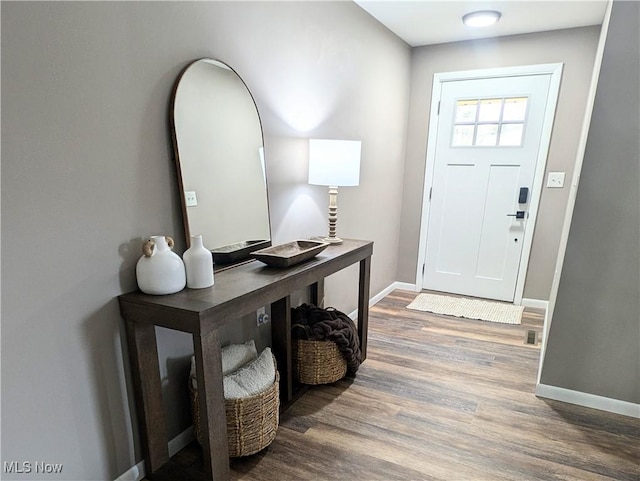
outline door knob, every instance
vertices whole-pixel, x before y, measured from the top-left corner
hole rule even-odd
[[[525,217],[525,211],[518,211],[514,214],[507,214],[507,216],[512,216],[517,218],[515,219],[524,219]]]

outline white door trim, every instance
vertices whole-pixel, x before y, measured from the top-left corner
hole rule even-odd
[[[435,163],[435,155],[438,120],[438,106],[443,83],[449,81],[467,80],[532,75],[551,75],[539,150],[537,158],[535,174],[531,195],[528,223],[531,227],[526,229],[524,239],[515,293],[514,304],[521,305],[525,281],[542,189],[555,112],[563,66],[562,63],[523,66],[442,73],[434,74],[430,114],[422,208],[417,268],[416,273],[416,289],[421,289],[423,285],[423,269],[426,259],[426,238],[430,209],[430,199]]]

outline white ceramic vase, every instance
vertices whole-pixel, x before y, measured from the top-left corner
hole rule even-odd
[[[173,241],[170,237],[160,236],[153,236],[143,244],[143,255],[138,261],[136,268],[136,275],[139,289],[146,294],[159,295],[163,295],[170,294],[181,291],[185,286],[186,280],[185,266],[181,258],[171,250],[173,246]]]
[[[183,258],[186,270],[186,287],[195,289],[211,287],[214,283],[213,260],[212,253],[204,247],[201,235],[191,235],[191,240],[189,249],[183,254]]]

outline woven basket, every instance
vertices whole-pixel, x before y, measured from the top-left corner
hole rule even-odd
[[[293,354],[293,362],[297,379],[300,383],[309,385],[328,384],[335,382],[343,378],[347,371],[347,364],[342,354],[335,343],[331,341],[315,341],[298,339],[294,339],[292,348]]]
[[[266,447],[275,439],[279,421],[279,374],[276,368],[275,381],[269,388],[262,392],[252,396],[237,399],[225,400],[225,406],[229,457],[247,456],[258,452]],[[196,439],[202,445],[202,432],[200,424],[200,412],[197,389],[189,382],[193,422]]]

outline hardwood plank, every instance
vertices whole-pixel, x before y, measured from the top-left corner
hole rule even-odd
[[[312,387],[282,414],[278,434],[272,445],[257,455],[231,460],[231,478],[235,480],[266,481],[308,480],[397,480],[401,481],[502,480],[558,480],[603,481],[640,479],[640,420],[563,403],[537,398],[534,393],[538,365],[539,347],[524,344],[524,330],[532,329],[542,330],[544,312],[526,308],[521,326],[515,326],[454,318],[405,309],[417,293],[396,290],[369,310],[368,357],[354,378],[347,378],[330,385]],[[173,458],[173,465],[197,471],[200,448],[194,443]],[[181,475],[172,479],[193,479]]]

